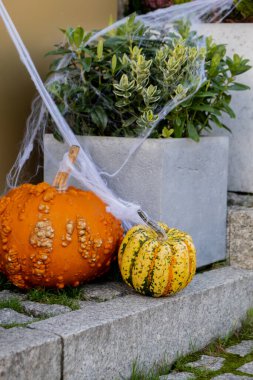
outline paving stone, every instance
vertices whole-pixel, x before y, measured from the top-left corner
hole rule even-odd
[[[251,375],[253,375],[253,362],[250,362],[245,364],[236,370],[247,373]]]
[[[210,356],[206,355],[202,355],[200,359],[200,360],[186,364],[193,368],[201,368],[206,369],[212,371],[216,371],[222,368],[223,364],[225,360],[224,358]]]
[[[55,316],[66,313],[72,311],[69,307],[61,305],[54,304],[50,305],[51,304],[45,304],[29,301],[25,301],[21,303],[26,313],[33,315],[35,317],[41,317],[45,316],[49,317],[51,316]]]
[[[226,348],[226,352],[233,354],[239,355],[239,356],[243,357],[247,355],[253,351],[253,340],[245,340],[238,344],[230,347],[227,350]]]
[[[105,283],[101,283],[89,284],[83,286],[83,296],[82,296],[84,300],[91,301],[103,302],[111,300],[118,297],[133,293],[132,289],[127,286],[126,284],[113,282],[109,282]]]
[[[171,374],[159,377],[159,380],[188,380],[195,379],[195,376],[193,374],[186,372],[172,372]]]
[[[0,301],[5,301],[13,299],[16,299],[23,300],[27,298],[28,297],[24,294],[16,292],[13,292],[9,290],[3,290],[1,291],[0,292]]]
[[[228,373],[224,374],[217,376],[211,379],[214,380],[243,380],[252,379],[251,377],[245,376],[240,376]]]
[[[17,312],[11,309],[5,308],[4,309],[0,309],[0,324],[6,325],[11,324],[20,324],[24,323],[33,322],[34,320],[33,318]]]

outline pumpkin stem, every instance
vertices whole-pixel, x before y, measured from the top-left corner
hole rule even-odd
[[[156,222],[147,215],[142,209],[138,210],[138,214],[145,223],[152,229],[153,229],[158,236],[159,239],[163,240],[167,240],[168,237],[164,229],[159,226]]]
[[[67,182],[69,177],[71,173],[71,167],[75,162],[77,158],[80,148],[79,146],[74,145],[70,147],[69,152],[65,154],[62,161],[61,161],[59,169],[54,179],[53,184],[53,185],[57,190],[62,192],[66,190],[67,186]]]

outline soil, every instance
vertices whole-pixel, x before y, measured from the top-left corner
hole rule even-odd
[[[223,21],[225,23],[253,23],[253,16],[250,16],[250,17],[243,19],[236,19],[228,18]]]

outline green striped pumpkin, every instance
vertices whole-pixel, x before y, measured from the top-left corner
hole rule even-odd
[[[136,226],[129,230],[122,242],[119,251],[118,258],[121,274],[125,282],[139,293],[150,296],[157,297],[165,296],[173,294],[185,288],[191,282],[196,270],[196,251],[191,236],[183,232],[176,229],[170,229],[165,224],[159,223],[159,226],[165,230],[167,236],[166,240],[159,238],[155,231],[148,226],[140,225]]]

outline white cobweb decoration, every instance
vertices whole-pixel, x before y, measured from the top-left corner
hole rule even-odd
[[[203,50],[205,46],[205,38],[193,35],[190,44],[189,54],[196,54],[191,62],[190,70],[187,75],[182,74],[183,70],[178,73],[178,77],[174,84],[174,93],[166,103],[154,110],[153,118],[149,124],[141,128],[136,135],[136,142],[132,148],[119,164],[118,170],[113,173],[102,173],[93,161],[88,152],[81,148],[76,166],[72,170],[72,176],[79,182],[80,186],[96,193],[108,206],[109,211],[124,222],[126,229],[135,223],[143,223],[138,213],[142,206],[121,199],[108,188],[104,178],[117,176],[121,170],[139,147],[153,132],[159,123],[177,106],[182,102],[192,97],[205,80],[205,62]],[[64,99],[64,105],[60,111],[47,89],[57,84],[62,84],[66,83],[71,86],[75,72],[67,71],[63,69],[70,64],[73,57],[73,53],[70,48],[69,54],[65,54],[58,62],[55,69],[56,73],[50,76],[44,85],[16,29],[1,0],[0,1],[0,14],[25,66],[29,72],[39,94],[33,103],[31,114],[28,119],[25,137],[16,161],[7,177],[7,188],[12,188],[17,186],[25,180],[24,173],[24,168],[32,153],[39,145],[43,152],[43,137],[47,131],[49,120],[53,124],[54,130],[68,146],[75,145],[80,145],[77,138],[63,115],[67,115],[69,107],[68,99]],[[233,9],[233,0],[196,0],[189,3],[173,6],[155,11],[142,16],[138,16],[132,21],[135,25],[135,33],[128,37],[132,39],[132,48],[136,49],[132,56],[139,54],[145,43],[158,43],[160,47],[166,50],[166,46],[171,43],[171,34],[175,35],[175,44],[179,41],[182,46],[188,46],[190,41],[184,41],[175,27],[177,21],[183,18],[191,22],[193,30],[198,30],[198,25],[203,22],[221,21]],[[92,46],[102,39],[106,40],[113,32],[126,25],[127,19],[123,19],[102,30],[91,35],[83,48]],[[113,115],[120,113],[119,109],[107,101],[106,97],[95,88],[93,88],[104,107],[109,109]],[[114,119],[108,123],[114,123],[113,127],[117,131],[118,125]],[[52,152],[46,151],[53,163],[54,158]],[[140,28],[145,28],[145,34],[140,36]],[[150,83],[152,83],[152,76],[149,77]],[[111,60],[116,52],[112,52]],[[35,172],[39,169],[37,165]]]

